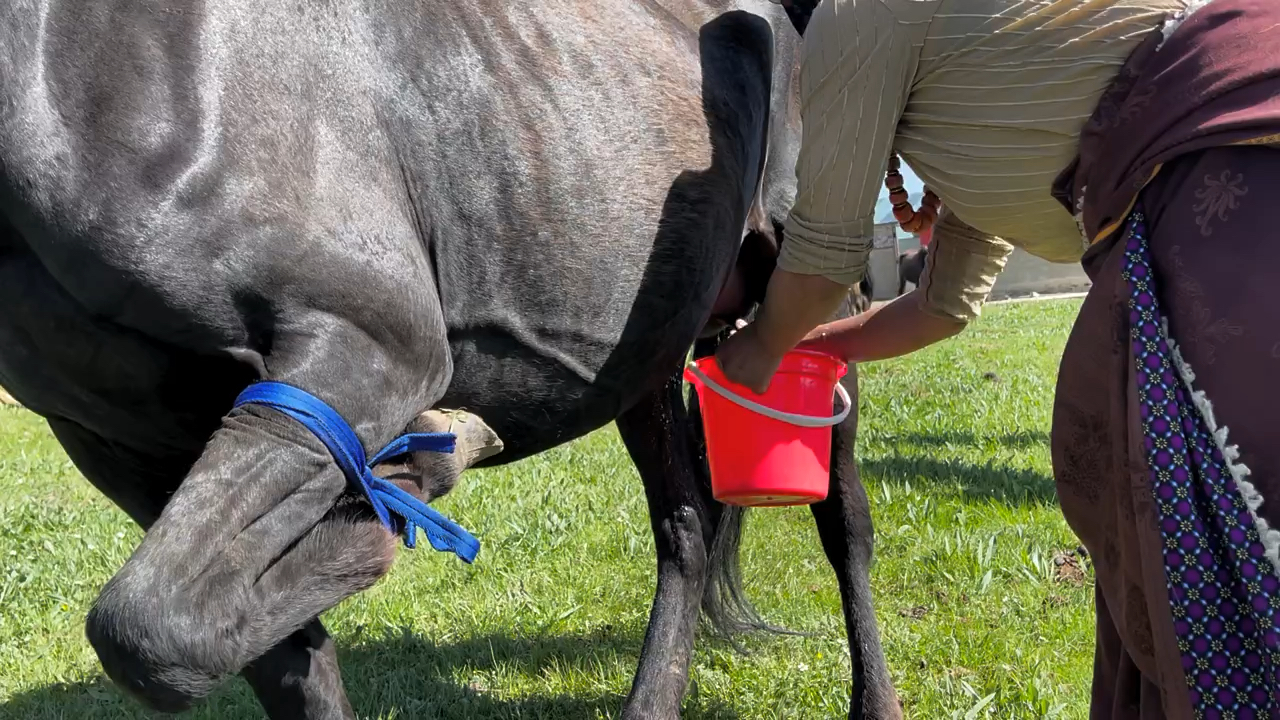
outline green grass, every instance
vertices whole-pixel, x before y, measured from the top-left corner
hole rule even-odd
[[[1047,442],[1057,361],[1079,301],[995,305],[961,338],[903,360],[862,368],[860,457],[878,531],[873,581],[880,625],[895,683],[912,718],[1085,718],[1092,656],[1092,574],[1073,578],[1054,562],[1055,553],[1078,547],[1055,502]],[[346,683],[358,713],[377,718],[616,718],[636,663],[654,584],[653,549],[639,480],[612,428],[513,467],[471,474],[438,506],[482,537],[485,550],[472,568],[430,550],[402,553],[390,577],[325,617],[339,641]],[[95,591],[129,555],[141,534],[78,475],[39,419],[18,409],[0,411],[0,718],[146,718],[103,679],[81,628]],[[698,646],[684,718],[826,718],[846,713],[849,671],[838,593],[806,509],[756,511],[749,517],[743,557],[748,590],[769,619],[814,633],[809,637],[752,637],[746,656],[703,637]],[[235,679],[193,714],[200,718],[257,718],[261,714],[243,683]]]

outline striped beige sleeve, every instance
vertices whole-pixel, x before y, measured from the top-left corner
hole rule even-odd
[[[922,309],[934,315],[951,318],[966,323],[977,318],[1009,256],[1014,247],[1003,240],[974,229],[945,209],[935,228],[920,283]]]
[[[818,6],[809,24],[803,46],[800,85],[803,138],[797,162],[797,196],[786,224],[778,267],[793,273],[824,276],[845,285],[853,285],[864,276],[872,240],[875,208],[900,117],[915,70],[918,47],[915,36],[924,34],[925,23],[902,23],[881,0],[827,0]]]

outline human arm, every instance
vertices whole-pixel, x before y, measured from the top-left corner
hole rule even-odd
[[[797,197],[785,226],[780,256],[757,320],[724,344],[717,357],[729,378],[761,391],[767,384],[783,355],[820,323],[831,318],[848,292],[864,275],[871,246],[875,208],[900,117],[914,73],[918,37],[924,25],[903,23],[883,3],[872,0],[820,4],[805,36],[800,84],[803,137],[797,162]]]
[[[962,331],[967,323],[952,317],[930,313],[924,309],[922,290],[918,288],[886,304],[857,315],[820,326],[807,335],[799,347],[828,353],[852,363],[881,360],[908,354],[949,338]]]
[[[807,336],[799,347],[827,352],[855,363],[886,359],[908,354],[958,334],[978,315],[1012,249],[1008,243],[972,229],[949,212],[944,212],[931,243],[925,271],[919,287],[887,304],[863,314],[822,325]]]
[[[766,292],[766,300],[755,321],[747,325],[722,343],[717,352],[717,361],[728,378],[762,393],[780,364],[782,357],[807,335],[812,328],[832,317],[849,291],[848,287],[817,275],[801,275],[775,270]]]

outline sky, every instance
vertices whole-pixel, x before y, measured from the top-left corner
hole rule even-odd
[[[904,178],[904,185],[909,193],[912,204],[918,207],[923,193],[923,183],[904,163],[900,171]],[[875,217],[876,222],[895,222],[892,215],[892,206],[888,198],[888,190],[882,187],[877,203]],[[903,232],[899,232],[900,237],[905,234]]]

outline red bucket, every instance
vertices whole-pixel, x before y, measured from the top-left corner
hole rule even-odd
[[[836,357],[812,351],[792,350],[784,358],[767,391],[762,395],[727,380],[713,357],[702,358],[687,368],[685,375],[697,390],[703,417],[713,494],[717,500],[726,504],[748,506],[787,506],[813,503],[827,498],[830,479],[831,427],[843,421],[852,410],[850,398],[838,380],[847,373],[847,365]],[[838,394],[845,406],[839,414],[833,416],[833,394]]]

